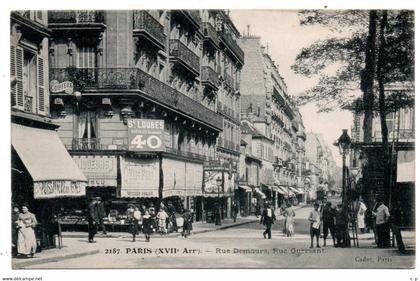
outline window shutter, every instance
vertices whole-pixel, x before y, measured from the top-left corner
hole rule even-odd
[[[43,58],[38,56],[37,65],[37,76],[38,102],[38,113],[41,114],[45,115],[46,113],[46,103],[48,102],[46,98],[45,79],[45,75],[44,60]]]
[[[16,47],[16,61],[15,59],[16,67],[16,79],[15,94],[16,106],[19,108],[23,109],[23,61],[23,57],[24,53],[22,48],[18,47]]]
[[[16,79],[16,47],[14,46],[10,46],[10,65],[11,69],[10,70],[10,77]],[[12,85],[14,86],[11,86],[11,106],[15,106],[16,104],[16,85]]]

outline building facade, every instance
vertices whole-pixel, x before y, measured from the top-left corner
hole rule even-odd
[[[272,141],[271,145],[267,145],[267,159],[270,165],[266,164],[265,174],[261,182],[267,197],[271,199],[276,206],[284,199],[294,198],[304,194],[303,190],[298,188],[299,158],[303,159],[302,143],[304,139],[304,129],[300,115],[296,116],[296,110],[288,94],[284,79],[280,76],[278,67],[267,52],[266,48],[261,45],[261,38],[254,36],[242,36],[240,45],[245,53],[246,61],[242,71],[241,80],[241,119],[250,121],[264,137]]]
[[[36,234],[39,239],[41,248],[55,247],[55,240],[51,239],[51,231],[59,231],[49,224],[60,207],[61,199],[68,196],[70,202],[75,198],[85,198],[86,178],[73,161],[56,133],[57,125],[53,123],[50,117],[48,65],[48,42],[52,32],[48,27],[48,17],[46,11],[11,11],[10,33],[11,115],[11,129],[12,204],[20,209],[24,203],[37,218],[39,223]]]
[[[55,122],[60,125],[59,135],[75,160],[89,178],[88,192],[90,196],[100,195],[108,199],[119,198],[132,198],[140,203],[156,205],[160,200],[170,201],[180,207],[194,209],[197,219],[203,217],[203,208],[207,194],[203,194],[204,165],[218,158],[219,139],[226,134],[226,123],[224,115],[217,113],[217,101],[232,94],[235,101],[239,94],[229,90],[226,81],[231,73],[239,74],[230,64],[222,51],[233,42],[220,40],[225,27],[230,24],[228,15],[222,11],[215,13],[223,16],[211,17],[208,11],[188,10],[143,10],[121,11],[49,11],[49,27],[53,32],[49,47],[50,64],[51,114]],[[221,197],[231,193],[229,185]],[[221,25],[222,30],[213,32],[217,25]],[[210,191],[208,197],[214,196],[216,192]]]

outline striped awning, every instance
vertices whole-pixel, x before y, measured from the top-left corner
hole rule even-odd
[[[248,186],[244,185],[240,185],[238,186],[246,191],[244,192],[252,192],[252,188]]]
[[[260,188],[255,188],[254,191],[259,195],[263,198],[261,199],[265,199],[266,197],[266,195],[262,192]]]

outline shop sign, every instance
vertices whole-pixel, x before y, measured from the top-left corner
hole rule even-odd
[[[60,82],[56,80],[52,80],[51,82],[50,80],[50,92],[53,93],[57,93],[64,92],[67,94],[72,94],[74,90],[73,85],[74,84],[70,81],[65,81],[61,83]]]
[[[42,181],[40,182],[34,182],[34,198],[37,199],[63,198],[64,197],[80,197],[86,195],[86,182],[58,181]]]
[[[203,191],[204,195],[210,197],[214,197],[223,196],[223,172],[219,170],[207,170],[207,168],[204,172],[204,182]]]
[[[106,187],[104,186],[113,187],[117,187],[117,160],[116,156],[81,156],[77,155],[72,157],[78,167],[84,174],[88,180],[87,186],[98,187]]]
[[[164,120],[144,119],[127,119],[128,135],[128,149],[131,151],[165,151],[164,125]]]
[[[159,160],[155,158],[151,159],[143,159],[129,158],[121,157],[121,197],[159,197]]]

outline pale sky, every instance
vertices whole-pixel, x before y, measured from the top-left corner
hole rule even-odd
[[[321,38],[329,37],[330,31],[316,26],[300,26],[297,11],[289,10],[231,10],[230,15],[235,25],[241,34],[247,33],[247,25],[250,25],[250,35],[260,36],[262,45],[268,44],[268,52],[278,66],[280,74],[285,80],[290,95],[295,95],[302,92],[315,84],[317,80],[294,74],[290,67],[294,62],[296,56],[302,48]],[[323,134],[324,140],[330,147],[338,166],[341,166],[340,156],[337,148],[331,144],[341,135],[342,129],[350,129],[352,122],[352,114],[347,111],[336,111],[329,113],[318,114],[315,105],[309,104],[300,109],[307,132],[311,132]]]

